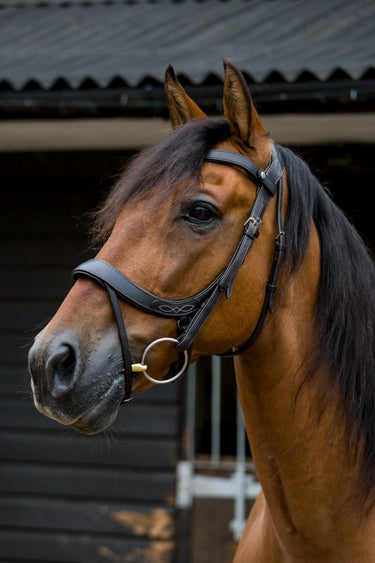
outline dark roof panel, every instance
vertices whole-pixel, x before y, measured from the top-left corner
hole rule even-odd
[[[0,0],[0,83],[9,84],[18,91],[35,83],[48,90],[60,83],[75,89],[89,85],[104,88],[121,81],[130,86],[144,84],[147,79],[162,83],[165,69],[170,63],[193,84],[200,84],[212,77],[222,77],[222,56],[228,57],[250,77],[260,84],[275,77],[290,82],[300,80],[303,75],[323,81],[330,79],[335,72],[355,80],[359,79],[375,66],[375,2],[371,0],[315,0],[227,0],[178,1],[166,0],[89,0],[85,1],[73,0]]]

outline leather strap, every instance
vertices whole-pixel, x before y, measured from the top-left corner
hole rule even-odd
[[[116,293],[108,284],[104,283],[104,285],[109,295],[117,324],[123,360],[124,364],[123,368],[124,378],[124,396],[121,403],[129,402],[132,398],[132,383],[133,379],[131,355],[122,314]]]
[[[189,324],[184,332],[179,336],[178,340],[177,349],[181,351],[190,347],[212,311],[224,292],[227,298],[231,297],[233,284],[240,268],[259,234],[259,230],[261,226],[264,213],[273,194],[265,185],[262,185],[259,191],[250,216],[244,226],[244,231],[239,243],[227,267],[222,274],[212,295],[202,305]]]
[[[275,250],[270,274],[268,282],[266,286],[264,302],[256,325],[250,337],[243,345],[236,349],[219,354],[222,357],[233,357],[241,354],[250,348],[258,338],[260,334],[268,312],[273,313],[274,309],[274,302],[278,279],[285,250],[285,233],[283,230],[282,207],[283,189],[283,182],[281,177],[279,181],[278,200],[277,211],[278,233],[275,240]]]
[[[239,167],[246,171],[256,185],[263,185],[273,196],[277,188],[277,185],[283,173],[283,164],[274,142],[271,139],[271,144],[272,152],[270,162],[264,170],[260,170],[250,159],[238,153],[223,150],[211,149],[205,157],[205,161],[229,165],[234,165]]]
[[[212,292],[219,279],[221,274],[210,284],[203,290],[199,293],[186,299],[178,300],[168,300],[151,293],[141,287],[127,277],[109,263],[100,259],[92,259],[83,263],[73,270],[73,279],[75,280],[81,277],[89,277],[105,287],[111,287],[121,299],[123,299],[140,309],[151,314],[163,317],[171,318],[185,318],[195,313],[199,308],[201,304]]]
[[[239,166],[246,171],[259,186],[258,193],[249,217],[244,226],[244,232],[228,265],[218,280],[216,289],[208,300],[204,302],[185,330],[179,337],[176,347],[181,351],[193,345],[194,340],[224,292],[227,298],[231,296],[233,284],[240,268],[258,236],[264,214],[271,199],[279,186],[278,217],[279,234],[281,232],[282,214],[282,184],[283,166],[281,158],[274,143],[272,142],[272,154],[270,162],[264,171],[259,170],[253,162],[240,154],[227,151],[213,150],[209,151],[207,160],[214,162]],[[273,287],[276,291],[276,282],[279,271],[279,259],[275,265],[275,257],[274,259],[273,276],[267,287],[265,300],[260,317],[253,333],[249,340],[250,344],[246,343],[246,349],[254,342],[259,335],[267,313],[270,294],[272,297]],[[237,354],[232,352],[225,352],[225,356]]]

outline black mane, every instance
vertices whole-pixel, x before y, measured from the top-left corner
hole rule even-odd
[[[94,220],[93,233],[94,243],[103,243],[109,235],[120,212],[128,201],[139,196],[143,197],[157,186],[163,186],[163,197],[165,197],[176,188],[184,184],[198,183],[202,165],[206,154],[214,145],[229,138],[230,130],[226,120],[214,120],[203,119],[190,121],[157,144],[146,149],[140,153],[126,169],[113,189],[104,204],[95,215]]]
[[[328,194],[313,175],[307,165],[287,148],[279,147],[287,172],[290,200],[285,226],[291,270],[296,270],[302,262],[309,240],[309,226],[312,217],[318,233],[321,250],[321,274],[316,319],[317,334],[316,357],[328,380],[319,382],[326,393],[338,396],[339,406],[344,417],[349,447],[348,454],[354,457],[359,475],[359,487],[361,496],[371,503],[375,494],[375,293],[375,270],[373,262],[361,238],[342,212],[332,201]]]
[[[375,494],[375,271],[373,263],[360,237],[303,161],[287,148],[279,147],[287,172],[289,192],[289,203],[285,225],[287,249],[285,266],[292,275],[297,272],[302,263],[309,243],[311,220],[315,223],[321,246],[321,274],[318,303],[316,313],[316,334],[315,351],[317,360],[328,376],[324,382],[325,390],[330,389],[338,400],[347,430],[349,450],[356,460],[360,478],[359,485],[363,496]],[[200,171],[207,151],[220,142],[229,138],[230,133],[227,121],[193,120],[158,144],[144,151],[135,160],[120,179],[96,218],[96,230],[102,240],[108,236],[120,211],[128,200],[149,193],[154,187],[161,186],[169,193],[181,184],[199,181]]]

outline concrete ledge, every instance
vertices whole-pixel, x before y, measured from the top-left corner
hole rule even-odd
[[[171,130],[169,122],[158,118],[150,119],[103,118],[103,119],[53,120],[12,120],[0,122],[0,152],[100,150],[128,150],[135,149],[153,144],[168,134]],[[264,116],[264,123],[272,138],[279,143],[289,145],[311,145],[345,143],[375,143],[375,113],[357,113],[353,114],[302,114],[268,115]]]

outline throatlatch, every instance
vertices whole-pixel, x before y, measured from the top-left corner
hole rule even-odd
[[[283,163],[275,145],[272,141],[272,154],[270,162],[264,170],[260,170],[251,160],[235,152],[213,149],[208,152],[205,161],[239,167],[247,172],[252,181],[257,185],[257,195],[249,217],[244,224],[244,230],[240,240],[226,268],[204,289],[196,295],[180,300],[169,300],[150,293],[131,280],[116,268],[104,260],[98,259],[88,260],[73,270],[73,278],[86,277],[95,281],[104,287],[109,295],[117,324],[123,359],[124,385],[124,397],[122,402],[128,402],[131,398],[133,371],[142,371],[147,378],[154,383],[162,384],[177,380],[183,375],[188,365],[193,342],[215,306],[223,294],[230,298],[234,281],[240,268],[259,234],[264,214],[271,199],[278,190],[277,218],[278,226],[273,262],[261,313],[254,331],[248,341],[238,349],[221,354],[226,356],[240,354],[250,347],[258,337],[268,312],[272,312],[274,307],[274,298],[285,246],[285,235],[282,224]],[[133,365],[124,322],[119,303],[119,298],[146,312],[157,316],[177,319],[178,339],[167,337],[155,340],[148,345],[143,353],[140,364]],[[160,342],[173,342],[179,353],[179,361],[173,364],[166,379],[161,381],[154,379],[147,373],[146,356],[150,349]]]

